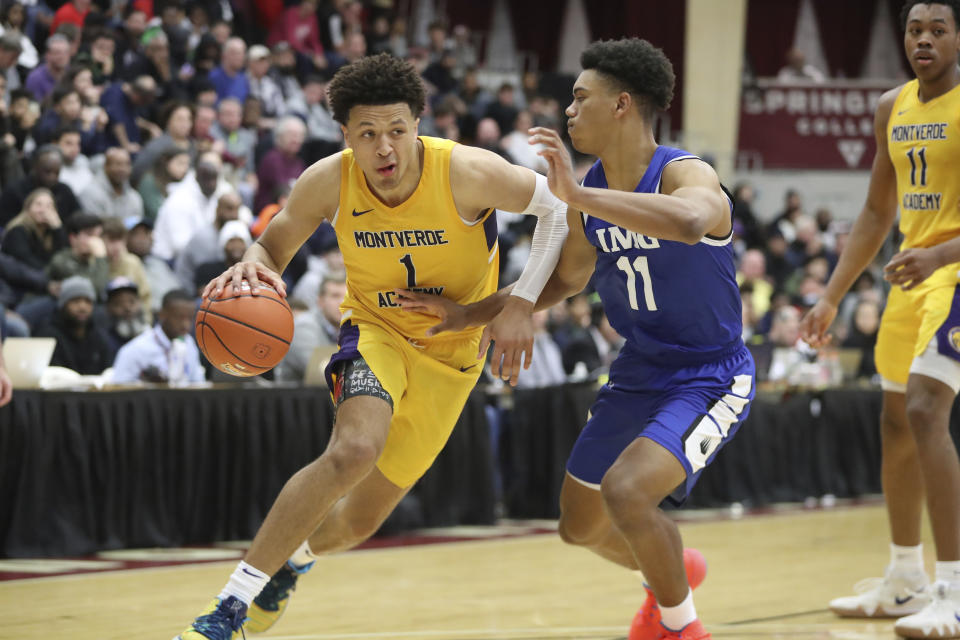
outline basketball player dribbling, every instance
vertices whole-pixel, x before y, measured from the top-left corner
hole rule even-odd
[[[606,559],[643,575],[647,596],[630,629],[629,640],[700,640],[711,637],[697,617],[690,585],[696,586],[698,553],[685,553],[677,526],[659,507],[664,500],[682,501],[721,447],[731,440],[746,416],[754,393],[754,363],[741,338],[741,306],[732,253],[732,206],[711,166],[683,150],[658,145],[653,134],[653,119],[672,99],[674,76],[670,61],[646,40],[628,39],[591,44],[581,55],[582,72],[574,84],[572,104],[566,108],[571,143],[578,151],[600,157],[579,186],[575,180],[570,158],[556,132],[535,128],[530,142],[544,144],[550,190],[568,205],[568,236],[558,265],[535,306],[545,309],[582,290],[592,276],[610,324],[626,339],[570,456],[561,494],[560,536],[569,543],[587,548]],[[404,304],[410,309],[435,314],[443,320],[434,330],[481,324],[499,311],[510,292],[509,287],[467,308],[421,293],[404,294]],[[685,560],[693,560],[689,576],[685,570]],[[499,326],[489,331],[496,341]]]
[[[479,300],[496,290],[499,260],[495,208],[539,216],[529,260],[514,294],[494,323],[502,332],[504,348],[531,357],[533,337],[530,315],[533,305],[554,267],[566,233],[565,206],[549,193],[545,179],[490,152],[416,134],[425,91],[412,65],[385,54],[364,58],[339,70],[331,82],[329,95],[334,117],[341,124],[349,149],[313,164],[297,181],[286,205],[239,263],[208,285],[202,295],[218,294],[229,280],[236,289],[245,278],[254,290],[263,282],[284,292],[279,273],[322,221],[333,225],[344,259],[348,290],[344,303],[338,350],[326,371],[336,406],[336,423],[326,451],[287,481],[242,561],[218,597],[180,636],[178,640],[228,640],[242,629],[257,633],[270,627],[284,611],[299,575],[311,567],[317,555],[351,548],[374,533],[442,449],[484,365],[478,354],[480,329],[467,329],[438,337],[426,334],[434,318],[400,309],[398,288],[432,292],[463,304]],[[520,357],[506,369],[515,380]]]
[[[832,600],[829,607],[840,616],[871,617],[899,617],[894,628],[899,635],[912,638],[960,638],[960,463],[949,430],[950,413],[960,384],[960,183],[960,71],[958,67],[960,0],[907,1],[901,11],[905,51],[916,78],[882,95],[875,116],[876,151],[867,198],[824,295],[801,322],[804,339],[814,346],[825,344],[841,298],[881,248],[900,209],[899,227],[904,237],[900,252],[885,266],[885,277],[892,285],[877,337],[876,364],[882,379],[882,481],[892,537],[891,559],[883,579],[860,594]],[[936,581],[931,586],[924,570],[921,542],[921,516],[925,496],[937,552]]]

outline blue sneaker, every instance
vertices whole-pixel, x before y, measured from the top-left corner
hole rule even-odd
[[[247,606],[238,598],[231,596],[225,600],[215,599],[211,603],[194,621],[184,632],[177,636],[174,640],[232,640],[242,635],[245,639],[242,627],[247,616]]]
[[[288,560],[274,575],[269,582],[251,604],[248,615],[248,621],[246,628],[253,633],[262,633],[274,625],[286,609],[299,576],[310,570],[315,563],[313,562],[301,567],[292,565]]]

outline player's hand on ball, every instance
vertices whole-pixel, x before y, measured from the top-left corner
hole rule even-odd
[[[262,281],[266,285],[271,287],[282,297],[286,297],[285,284],[278,274],[258,261],[242,261],[229,268],[222,274],[210,282],[203,290],[200,298],[218,297],[222,293],[228,282],[232,282],[234,291],[239,291],[243,280],[248,281],[253,295],[257,295]]]
[[[467,307],[441,296],[397,288],[394,292],[402,309],[408,312],[415,312],[437,317],[441,321],[426,331],[428,336],[433,336],[444,331],[458,331],[472,326],[468,316]]]
[[[884,278],[893,285],[900,286],[904,291],[914,288],[925,280],[942,265],[938,247],[912,248],[897,253],[884,267]]]
[[[807,313],[801,320],[800,329],[801,338],[812,347],[817,348],[824,346],[830,343],[832,336],[827,331],[835,318],[837,313],[837,307],[826,300],[822,297]]]

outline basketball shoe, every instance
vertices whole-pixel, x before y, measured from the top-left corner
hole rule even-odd
[[[661,623],[661,613],[654,594],[648,585],[644,584],[646,598],[640,609],[634,617],[627,640],[658,640],[665,637],[675,637],[673,636],[664,636],[668,631]],[[688,548],[683,551],[685,571],[690,588],[695,589],[704,580],[706,573],[706,562],[702,554],[696,549]],[[689,636],[690,638],[710,637],[706,636]],[[688,636],[682,637],[687,640]],[[699,621],[695,623],[700,626]]]
[[[914,576],[905,576],[888,570],[884,578],[868,578],[857,583],[854,588],[858,595],[837,598],[830,601],[829,607],[837,616],[866,618],[881,617],[901,617],[919,612],[931,602],[926,574],[919,573]]]
[[[900,618],[895,624],[895,630],[898,635],[907,638],[935,639],[948,638],[960,638],[960,589],[951,588],[947,582],[938,581],[928,589],[930,593],[929,602],[924,608],[915,614]]]
[[[266,631],[275,624],[287,607],[291,595],[295,588],[299,576],[307,572],[313,566],[313,562],[302,567],[296,567],[288,561],[275,573],[269,582],[251,604],[248,614],[248,621],[245,628],[253,633],[260,633]]]
[[[231,596],[226,599],[215,598],[207,608],[194,621],[186,630],[174,638],[174,640],[231,640],[239,637],[243,634],[242,626],[246,617],[247,607],[240,599]]]

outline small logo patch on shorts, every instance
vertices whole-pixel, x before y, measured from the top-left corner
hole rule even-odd
[[[953,328],[949,330],[948,335],[948,339],[950,344],[954,350],[960,353],[960,326]]]

